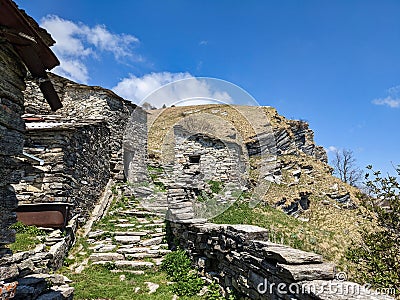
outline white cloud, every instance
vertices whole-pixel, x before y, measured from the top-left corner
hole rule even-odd
[[[54,72],[61,76],[66,77],[78,82],[87,83],[88,79],[89,79],[88,70],[85,64],[79,60],[77,59],[68,59],[60,58],[60,66],[56,67],[54,70]]]
[[[378,105],[386,105],[392,108],[396,108],[400,107],[400,84],[399,86],[395,86],[390,88],[387,90],[388,96],[385,98],[378,98],[373,100],[372,103]]]
[[[49,31],[56,42],[52,49],[60,60],[61,65],[53,70],[58,74],[83,83],[87,83],[89,76],[88,68],[85,62],[88,57],[100,58],[101,52],[111,52],[116,60],[123,58],[137,58],[132,51],[133,46],[140,42],[137,38],[131,35],[123,34],[114,34],[107,30],[106,25],[98,25],[91,27],[82,23],[76,23],[66,20],[54,15],[48,15],[42,19],[40,25]]]
[[[334,146],[330,146],[326,148],[325,147],[325,152],[326,150],[327,154],[336,152],[337,150],[338,152],[338,148]]]
[[[208,41],[207,40],[203,40],[199,42],[199,45],[202,46],[207,46],[208,45]]]
[[[377,105],[386,105],[392,108],[396,108],[400,107],[400,99],[393,99],[390,97],[385,97],[387,98],[382,98],[374,99],[372,102]]]
[[[178,73],[163,72],[147,74],[142,77],[138,77],[131,75],[127,78],[122,79],[113,89],[117,94],[138,104],[148,102],[157,107],[164,105],[194,105],[214,103],[232,103],[232,99],[226,91],[218,90],[218,88],[212,87],[206,79],[196,78],[188,73]],[[173,84],[167,84],[172,82],[176,82]]]

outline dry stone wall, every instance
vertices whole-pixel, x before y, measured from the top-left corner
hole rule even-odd
[[[186,132],[180,125],[174,126],[175,144],[175,148],[174,177],[185,181],[186,185],[195,187],[204,188],[204,182],[210,180],[224,182],[236,182],[245,185],[245,179],[241,177],[245,174],[246,168],[241,147],[236,143],[225,141],[200,133],[191,134],[190,132]],[[185,180],[183,177],[187,177]]]
[[[126,128],[130,129],[131,148],[134,154],[130,156],[129,174],[139,180],[146,176],[147,132],[146,128],[147,118],[146,112],[132,103],[123,99],[110,91],[99,87],[92,87],[78,84],[53,74],[48,74],[62,101],[64,107],[57,111],[57,115],[52,114],[45,104],[43,97],[35,82],[28,82],[25,93],[27,129],[27,140],[24,148],[25,152],[43,161],[44,165],[39,165],[35,161],[27,160],[22,172],[23,176],[21,183],[16,186],[20,204],[57,202],[68,203],[72,205],[70,217],[80,214],[80,221],[86,220],[95,203],[100,196],[108,181],[112,178],[119,180],[124,180],[123,149],[123,144]]]
[[[19,252],[12,255],[11,252],[3,254],[0,258],[0,282],[6,282],[6,284],[17,284],[15,296],[10,298],[17,300],[36,299],[72,299],[73,295],[74,289],[67,284],[71,282],[68,278],[58,274],[48,274],[60,268],[69,249],[75,240],[75,234],[77,227],[77,217],[70,220],[63,233],[59,230],[50,230],[44,238],[43,244],[37,245],[34,249],[27,251]]]
[[[355,283],[335,280],[335,266],[331,263],[325,262],[320,255],[291,248],[287,246],[269,242],[267,230],[257,226],[245,225],[227,225],[207,223],[203,220],[189,220],[169,223],[170,241],[173,247],[179,246],[188,251],[194,264],[203,275],[218,282],[224,290],[236,293],[240,299],[305,300],[352,299],[393,299],[383,295],[379,296]]]
[[[134,131],[133,139],[136,143],[134,148],[137,153],[136,157],[145,157],[147,153],[147,132],[146,128],[147,118],[147,113],[143,110],[131,102],[120,97],[111,91],[100,87],[78,84],[62,77],[49,73],[49,76],[63,104],[63,108],[57,111],[58,117],[71,121],[80,122],[104,121],[109,129],[109,133],[110,170],[114,177],[119,179],[123,179],[123,165],[121,162],[123,159],[123,142],[126,128],[134,126]],[[26,114],[41,115],[52,115],[50,109],[45,105],[45,101],[36,83],[31,81],[27,85],[25,92]],[[137,172],[145,172],[145,164],[140,164],[143,170],[137,170]],[[130,117],[134,114],[134,118]]]
[[[23,166],[23,174],[21,183],[14,185],[20,204],[45,203],[53,202],[71,204],[70,217],[79,214],[82,221],[86,219],[100,196],[110,177],[109,138],[109,129],[103,121],[89,124],[54,123],[50,128],[46,128],[45,123],[27,123],[27,138],[24,149],[28,153],[34,155],[37,159],[42,160],[43,164],[30,160],[26,160]]]
[[[17,200],[15,192],[10,184],[15,183],[19,181],[19,173],[15,172],[16,166],[16,160],[11,156],[22,154],[23,150],[24,136],[25,127],[22,118],[24,102],[22,91],[25,87],[24,79],[26,72],[24,65],[9,43],[0,37],[0,70],[1,74],[0,83],[0,162],[1,167],[0,170],[0,244],[6,244],[14,242],[15,236],[15,232],[8,227],[16,222],[16,216],[13,211],[17,206]]]

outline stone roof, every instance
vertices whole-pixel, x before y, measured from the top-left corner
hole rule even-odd
[[[61,102],[54,88],[47,75],[46,70],[50,70],[61,63],[49,47],[55,42],[44,29],[40,28],[36,22],[23,11],[19,10],[16,4],[10,0],[0,0],[0,36],[7,40],[13,47],[33,77],[39,81],[40,89],[53,111],[62,107]]]

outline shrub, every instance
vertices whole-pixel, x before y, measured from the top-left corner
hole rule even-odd
[[[360,195],[362,205],[367,209],[368,213],[367,217],[376,219],[379,226],[374,232],[362,231],[360,233],[362,237],[362,245],[355,245],[347,251],[346,255],[349,260],[355,262],[357,266],[357,276],[356,280],[365,283],[369,283],[378,288],[396,288],[396,293],[400,293],[400,250],[399,246],[400,242],[400,184],[395,177],[389,176],[386,178],[382,177],[379,171],[372,172],[372,166],[366,167],[373,173],[374,179],[370,179],[368,174],[366,174],[366,184],[369,194]],[[396,170],[398,175],[400,175],[400,165]]]
[[[180,296],[192,296],[197,294],[201,289],[204,284],[203,280],[197,275],[196,270],[193,270],[191,266],[191,262],[188,256],[184,250],[179,249],[166,255],[162,263],[161,268],[163,270],[176,282],[172,286],[172,291]]]

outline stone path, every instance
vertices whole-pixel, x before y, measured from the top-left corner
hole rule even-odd
[[[165,227],[163,207],[158,211],[153,206],[151,210],[142,206],[134,195],[136,190],[124,184],[119,184],[114,192],[114,197],[118,200],[114,202],[105,217],[95,224],[87,236],[87,243],[89,244],[90,256],[78,265],[72,267],[76,273],[80,273],[85,268],[91,265],[101,264],[106,265],[114,272],[127,272],[139,274],[143,274],[145,270],[153,268],[161,264],[164,256],[169,252],[165,237]],[[82,252],[83,255],[88,253]]]

